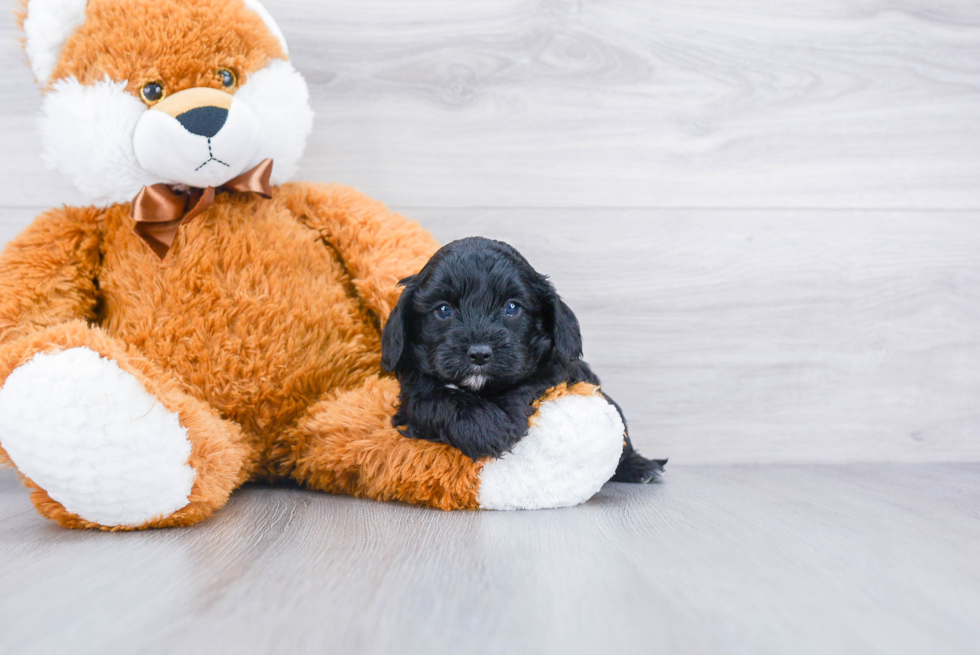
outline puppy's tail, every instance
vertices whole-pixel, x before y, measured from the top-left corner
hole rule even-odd
[[[630,483],[648,483],[660,481],[666,472],[664,466],[668,463],[668,459],[657,460],[645,458],[635,450],[628,436],[625,440],[625,447],[612,481]]]

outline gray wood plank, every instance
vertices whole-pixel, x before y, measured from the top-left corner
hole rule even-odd
[[[405,211],[445,241],[475,233],[512,242],[540,270],[551,276],[582,322],[587,358],[626,411],[635,443],[646,453],[689,463],[924,461],[980,461],[980,310],[980,237],[975,212],[615,210],[508,210],[420,209]],[[12,235],[30,220],[36,209],[0,209],[0,238]]]
[[[386,0],[270,0],[266,3],[288,36],[296,65],[310,80],[318,121],[300,177],[351,183],[395,205],[406,207],[558,206],[978,208],[980,200],[980,4],[970,0],[899,0],[770,2],[765,0],[606,0],[483,0],[457,3]],[[42,170],[31,125],[39,97],[16,44],[12,20],[0,20],[0,144],[0,192],[10,205],[54,204],[74,198],[61,179]]]
[[[638,210],[432,210],[409,212],[444,241],[477,233],[516,245],[539,270],[549,274],[582,322],[586,357],[627,414],[635,442],[648,454],[701,463],[897,461],[980,461],[980,317],[980,237],[975,212],[726,211]]]
[[[193,529],[124,534],[63,531],[30,512],[1,520],[0,652],[283,653],[489,653],[512,652],[565,653],[976,653],[980,648],[980,561],[975,554],[980,532],[980,468],[976,465],[910,465],[675,467],[664,484],[650,486],[608,485],[587,505],[564,510],[517,513],[445,513],[286,489],[247,487],[214,519]],[[0,474],[0,504],[24,506],[26,498],[6,472]]]

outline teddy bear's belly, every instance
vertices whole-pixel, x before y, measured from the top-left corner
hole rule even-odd
[[[138,249],[130,261],[108,262],[103,276],[106,311],[102,325],[110,334],[136,346],[145,356],[178,375],[191,391],[211,404],[224,417],[238,422],[258,447],[271,451],[275,440],[312,405],[332,390],[351,386],[380,370],[380,338],[377,318],[360,304],[346,271],[334,252],[295,221],[258,220],[231,233],[203,222],[187,230],[174,258],[163,266],[149,266]],[[289,253],[289,266],[278,266],[281,253]]]

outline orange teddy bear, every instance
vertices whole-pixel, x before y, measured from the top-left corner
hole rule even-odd
[[[18,468],[40,513],[66,527],[114,530],[194,524],[223,506],[234,489],[249,480],[294,480],[311,489],[450,509],[555,507],[583,503],[614,473],[623,447],[623,425],[615,410],[587,385],[555,390],[543,398],[526,437],[501,459],[474,462],[449,446],[404,438],[391,425],[399,384],[380,370],[380,332],[400,293],[396,281],[419,270],[438,245],[425,230],[350,188],[286,182],[297,168],[313,119],[304,80],[290,64],[281,30],[257,0],[29,0],[22,13],[26,52],[45,93],[40,127],[47,161],[72,180],[92,206],[55,209],[40,216],[0,255],[0,461]]]

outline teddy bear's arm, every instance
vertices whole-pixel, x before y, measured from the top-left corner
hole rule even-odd
[[[417,223],[390,211],[382,204],[348,187],[337,185],[289,184],[280,187],[280,197],[297,217],[319,233],[322,239],[339,254],[352,279],[354,287],[366,305],[385,323],[401,292],[396,283],[400,280],[418,272],[439,247],[438,242]]]
[[[96,280],[100,257],[101,236],[98,227],[99,210],[92,208],[83,209],[66,207],[49,211],[40,216],[5,248],[0,256],[0,343],[7,343],[33,331],[77,319],[96,320],[99,292]]]

